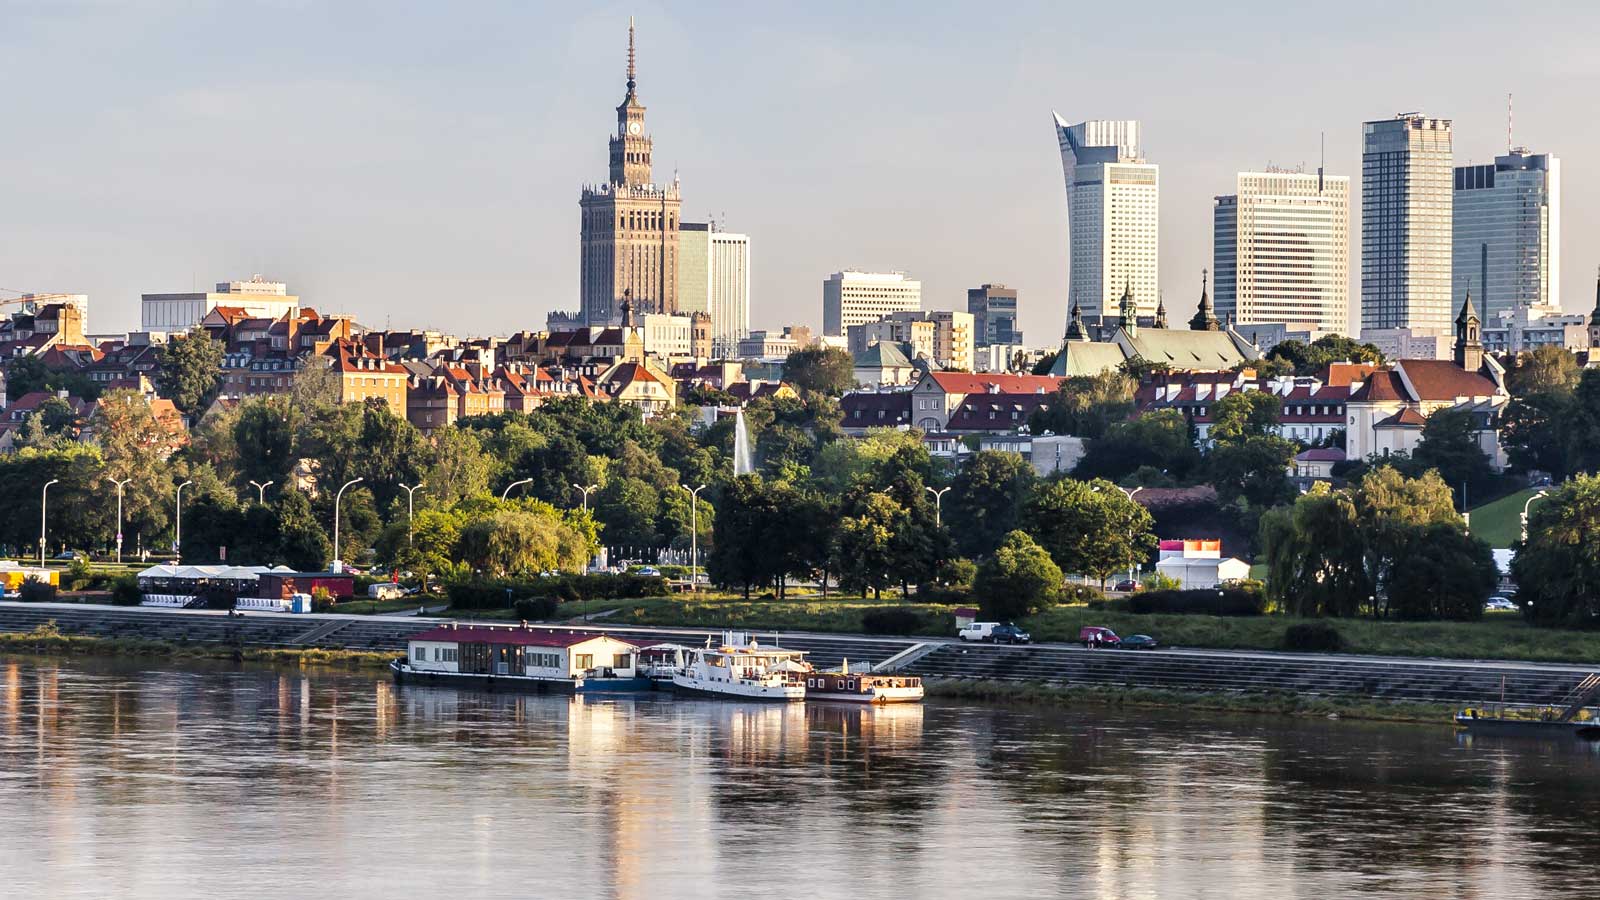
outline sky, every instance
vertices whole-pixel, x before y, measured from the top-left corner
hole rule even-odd
[[[1563,167],[1563,306],[1588,311],[1600,249],[1590,238],[1600,212],[1600,118],[1591,113],[1600,89],[1600,5],[1480,3],[1198,4],[1153,0],[1140,4],[873,2],[635,4],[92,0],[0,0],[0,46],[8,72],[0,86],[0,288],[90,294],[92,332],[136,329],[140,293],[188,291],[262,272],[320,311],[351,313],[369,327],[436,328],[467,336],[542,327],[547,310],[577,308],[580,187],[606,178],[607,142],[624,89],[627,17],[638,20],[640,97],[647,106],[658,182],[680,176],[686,220],[717,216],[726,229],[751,235],[752,327],[820,323],[821,280],[841,267],[905,271],[922,281],[925,308],[964,308],[966,288],[997,281],[1018,288],[1028,343],[1055,344],[1065,321],[1067,211],[1052,117],[1141,119],[1146,155],[1161,166],[1161,282],[1173,318],[1189,317],[1211,252],[1211,197],[1233,192],[1235,173],[1268,165],[1317,167],[1319,134],[1326,133],[1328,173],[1360,178],[1360,122],[1414,110],[1454,120],[1455,163],[1488,162],[1506,147],[1506,93],[1515,94],[1515,143],[1560,156]],[[1359,245],[1353,239],[1352,293],[1359,295]]]

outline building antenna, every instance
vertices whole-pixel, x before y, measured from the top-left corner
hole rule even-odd
[[[1513,108],[1512,103],[1513,97],[1512,93],[1508,92],[1507,97],[1507,154],[1511,153],[1513,146],[1513,134],[1512,130],[1513,122]]]
[[[1320,149],[1319,164],[1317,172],[1318,176],[1318,193],[1321,194],[1324,190],[1325,147],[1325,131],[1320,132]]]

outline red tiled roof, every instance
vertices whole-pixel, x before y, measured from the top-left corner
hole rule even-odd
[[[1027,423],[1032,413],[1051,399],[1052,394],[973,394],[966,397],[951,414],[947,427],[947,431],[974,431],[1013,430]]]
[[[1312,448],[1297,454],[1294,459],[1305,462],[1344,462],[1347,456],[1343,450],[1336,448]]]
[[[410,636],[408,640],[417,641],[502,644],[531,646],[568,647],[601,637],[612,637],[594,632],[559,632],[511,627],[474,626],[462,627],[439,626]],[[630,641],[613,637],[612,639],[631,646],[639,646]]]
[[[1406,407],[1398,412],[1376,423],[1374,427],[1395,427],[1418,428],[1424,427],[1426,420],[1418,413],[1410,407]]]
[[[1464,397],[1486,397],[1496,394],[1496,386],[1493,381],[1475,372],[1468,372],[1452,361],[1442,360],[1402,360],[1395,365],[1415,389],[1420,401],[1444,401]]]
[[[930,372],[927,377],[932,379],[944,392],[954,394],[966,394],[985,393],[993,388],[1004,394],[1048,393],[1056,390],[1063,379],[1055,376],[1041,375],[979,374],[954,372]]]
[[[1403,383],[1397,374],[1390,370],[1380,370],[1372,373],[1362,385],[1348,397],[1351,401],[1372,402],[1405,401],[1409,399]]]

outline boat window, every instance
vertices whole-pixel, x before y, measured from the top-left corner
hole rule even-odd
[[[427,647],[419,646],[414,649],[414,658],[419,662],[426,661],[426,655]]]
[[[594,667],[593,658],[593,654],[579,654],[576,658],[576,668],[580,670],[587,670]]]
[[[614,656],[613,667],[619,669],[626,669],[632,667],[632,655],[627,653],[621,653]]]

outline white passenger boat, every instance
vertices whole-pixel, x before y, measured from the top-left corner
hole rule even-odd
[[[684,667],[673,675],[670,685],[673,691],[732,699],[772,701],[796,701],[806,699],[804,677],[809,668],[804,661],[804,652],[760,645],[753,639],[746,640],[743,634],[727,633],[720,645],[692,649]]]

